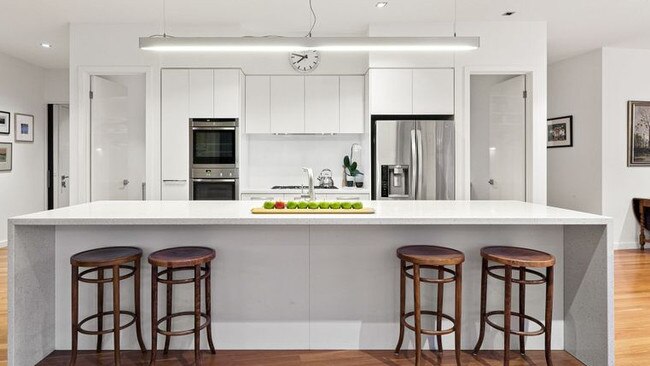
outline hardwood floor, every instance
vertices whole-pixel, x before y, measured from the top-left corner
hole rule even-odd
[[[615,253],[615,306],[616,328],[616,366],[638,366],[650,364],[650,291],[650,250],[643,252],[639,250],[622,250]],[[254,365],[321,366],[328,365],[397,366],[413,364],[413,352],[406,352],[396,357],[391,351],[218,351],[217,355],[203,354],[204,365],[228,365],[239,366]],[[6,365],[7,329],[7,249],[0,249],[0,365]],[[462,356],[462,365],[488,366],[501,364],[500,353],[486,351],[475,357],[465,351]],[[94,353],[79,354],[78,365],[112,365],[112,352],[105,352],[98,355]],[[169,356],[159,358],[158,365],[191,365],[193,354],[189,352],[170,352]],[[525,359],[513,352],[511,366],[528,365],[545,365],[543,353],[530,351]],[[446,352],[440,357],[436,353],[425,352],[426,365],[455,365],[453,352]],[[147,365],[148,357],[137,351],[123,352],[123,365]],[[41,366],[67,365],[69,352],[57,351],[41,362]],[[570,366],[582,364],[565,352],[559,351],[553,354],[555,365]]]

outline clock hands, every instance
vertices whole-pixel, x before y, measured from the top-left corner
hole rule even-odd
[[[295,62],[296,64],[309,57],[307,56],[309,55],[302,55],[294,53],[292,53],[292,56],[297,56],[301,58]]]

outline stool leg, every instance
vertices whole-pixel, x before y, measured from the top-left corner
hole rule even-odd
[[[546,361],[548,366],[552,366],[551,347],[551,337],[553,302],[554,272],[554,267],[548,267],[547,270],[546,302],[545,321],[545,355]]]
[[[73,265],[71,273],[71,334],[72,338],[71,351],[71,356],[69,365],[74,366],[76,363],[78,343],[78,292],[79,288],[78,277],[79,270],[78,267]]]
[[[525,321],[524,317],[525,311],[525,307],[526,285],[520,282],[519,287],[519,312],[521,315],[519,318],[519,330],[523,332],[525,328]],[[521,335],[519,336],[520,350],[521,355],[525,355],[525,336]],[[526,278],[526,274],[525,267],[520,267],[519,271],[520,273],[520,280],[524,281]]]
[[[104,283],[97,283],[98,288],[97,309],[97,313],[99,314],[103,313],[104,291]],[[97,340],[96,351],[99,352],[102,350],[102,334],[97,334]],[[103,316],[100,315],[97,319],[98,327],[98,331],[103,331]],[[104,280],[104,270],[99,268],[97,276],[98,280]]]
[[[475,347],[472,354],[476,355],[479,351],[483,342],[485,334],[486,316],[487,289],[487,273],[488,263],[487,259],[482,260],[481,280],[480,319],[480,323],[479,338]]]
[[[120,288],[119,284],[120,280],[120,273],[119,266],[113,266],[112,274],[113,276],[113,283],[113,323],[114,330],[113,334],[114,338],[114,365],[119,366],[120,364]]]
[[[207,330],[207,338],[209,347],[212,354],[217,354],[213,343],[212,336],[211,298],[211,264],[209,261],[206,265],[205,292],[206,310],[206,314],[209,320],[209,322],[206,328]]]
[[[169,316],[172,312],[172,301],[173,297],[172,284],[168,283],[166,286],[166,315]],[[165,337],[164,349],[163,354],[168,354],[170,343],[171,336],[167,335]],[[173,273],[170,268],[167,268],[167,274],[166,279],[170,282],[173,278]],[[166,328],[165,328],[167,332],[171,331],[171,318],[167,318],[166,323]]]
[[[437,331],[442,331],[442,315],[444,295],[444,284],[440,282],[437,286]],[[443,352],[442,343],[442,335],[436,335],[437,340],[438,352]],[[438,279],[444,279],[444,267],[440,266],[438,269]]]
[[[150,365],[155,365],[156,356],[157,350],[157,321],[158,299],[158,284],[157,280],[158,272],[158,266],[152,266],[151,269],[151,354]]]
[[[134,278],[134,291],[136,322],[136,333],[139,346],[142,352],[146,352],[146,348],[143,340],[141,322],[141,296],[140,291],[141,271],[141,266],[140,259],[137,259],[134,264],[135,269]]]
[[[414,304],[415,338],[416,353],[415,358],[415,366],[419,366],[421,361],[421,321],[420,298],[420,269],[419,265],[413,264],[413,275],[414,283],[413,281],[414,293]]]
[[[509,366],[509,359],[511,327],[511,313],[512,271],[512,266],[505,266],[505,286],[504,309],[504,353],[503,366]]]
[[[400,263],[400,303],[399,326],[400,326],[398,342],[395,350],[395,354],[399,353],[403,342],[404,334],[404,328],[405,328],[404,324],[405,304],[405,283],[406,279],[405,272],[405,268],[406,266],[405,261],[401,260]]]
[[[454,329],[455,335],[455,353],[457,366],[461,365],[460,359],[461,355],[461,339],[462,317],[462,264],[457,264],[455,270],[456,274],[455,285],[455,313],[454,317],[455,321]]]
[[[201,274],[200,265],[194,266],[194,345],[195,361],[195,365],[199,366],[201,365],[200,344],[200,330],[201,312],[200,314],[201,306],[201,296],[200,281]]]

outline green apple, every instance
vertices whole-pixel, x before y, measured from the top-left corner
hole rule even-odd
[[[362,209],[363,207],[363,206],[362,202],[354,202],[352,205],[353,208],[356,209]]]
[[[288,210],[289,209],[296,209],[298,207],[298,203],[294,201],[289,201],[286,206]]]
[[[333,209],[340,209],[341,207],[341,203],[339,202],[333,202],[330,204],[330,208]]]
[[[318,209],[319,205],[319,203],[317,202],[313,202],[313,201],[308,203],[308,208],[311,209]]]
[[[263,205],[264,209],[273,209],[275,206],[275,202],[269,201],[265,201]]]
[[[352,203],[348,202],[342,202],[341,205],[342,208],[345,209],[351,209],[352,207]]]
[[[303,209],[307,209],[308,207],[308,202],[303,201],[299,201],[301,202],[298,202],[298,208]]]
[[[322,209],[329,209],[330,207],[330,203],[328,202],[320,202],[319,207]]]

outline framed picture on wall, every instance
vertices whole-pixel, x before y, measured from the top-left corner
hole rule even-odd
[[[547,148],[568,147],[573,147],[573,116],[565,116],[549,119],[547,121]]]
[[[12,167],[12,143],[6,143],[2,142],[0,145],[0,171],[11,171]]]
[[[14,117],[15,131],[15,141],[26,142],[34,142],[34,132],[33,128],[34,120],[34,116],[32,115],[22,114],[16,113]]]
[[[628,101],[628,146],[627,150],[628,166],[650,166],[650,102],[646,101]]]
[[[8,112],[0,111],[0,134],[10,134],[10,125],[11,127],[10,120],[10,113]]]

